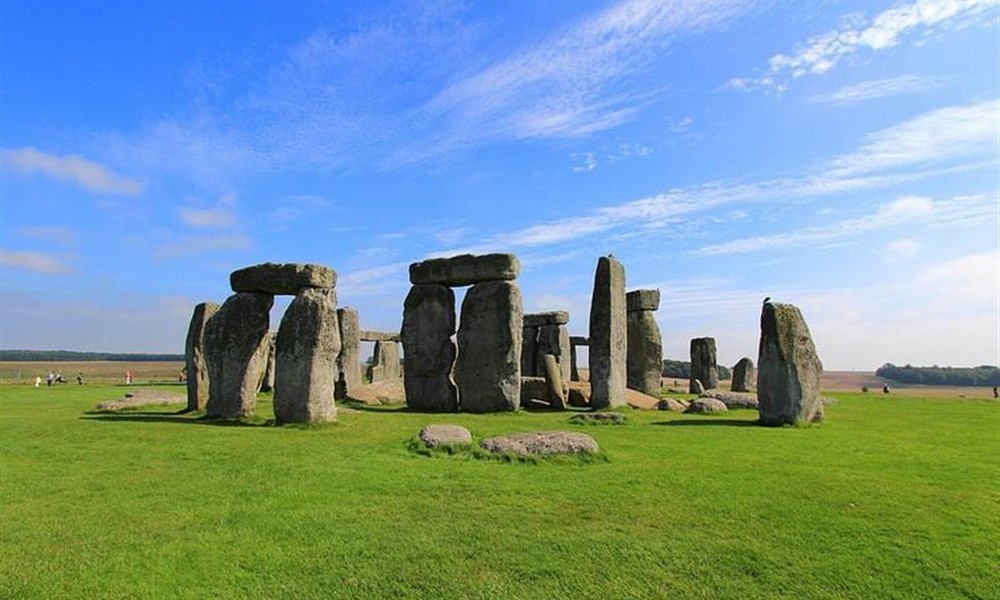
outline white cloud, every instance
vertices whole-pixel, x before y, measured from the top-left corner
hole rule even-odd
[[[742,90],[760,89],[782,91],[787,87],[788,80],[808,75],[821,75],[830,71],[841,61],[864,51],[875,53],[901,44],[903,38],[919,31],[929,33],[944,28],[959,28],[982,17],[988,23],[995,19],[996,0],[920,0],[911,3],[898,5],[879,14],[870,21],[860,15],[850,15],[843,26],[813,37],[788,54],[778,54],[771,57],[766,71],[762,76],[731,79],[723,88]]]
[[[573,153],[569,156],[577,163],[572,167],[573,172],[586,172],[593,171],[597,166],[596,154],[593,152],[581,152],[579,153]]]
[[[60,275],[72,273],[73,269],[57,258],[47,253],[30,251],[17,251],[0,249],[0,266],[30,271],[48,275]]]
[[[72,228],[61,226],[23,226],[18,231],[23,235],[48,241],[56,242],[68,246],[76,243],[77,239],[77,234]]]
[[[130,196],[139,196],[145,189],[146,183],[114,172],[104,165],[76,155],[67,155],[63,156],[42,152],[32,147],[16,149],[0,149],[0,163],[4,168],[11,169],[30,174],[39,173],[57,180],[73,182],[89,191],[104,194],[116,194]]]
[[[230,209],[199,209],[188,207],[182,207],[178,209],[178,216],[184,223],[192,227],[201,228],[227,228],[233,226],[235,222],[235,216]]]
[[[253,241],[243,233],[234,233],[227,235],[213,235],[186,237],[163,245],[154,253],[154,258],[158,260],[176,259],[188,256],[200,255],[209,253],[251,250],[254,246]]]
[[[920,249],[920,244],[911,239],[905,238],[890,241],[883,249],[883,259],[890,264],[895,263],[912,258],[918,254]]]
[[[812,103],[836,106],[844,106],[877,99],[925,91],[941,87],[941,79],[914,75],[903,75],[897,77],[856,83],[826,94],[813,95],[807,98]]]

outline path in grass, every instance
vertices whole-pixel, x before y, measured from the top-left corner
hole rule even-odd
[[[96,402],[120,395],[121,388],[82,386],[48,394],[20,386],[0,387],[0,597],[35,598],[565,598],[717,597],[722,598],[994,598],[1000,595],[996,572],[1000,562],[1000,404],[990,401],[906,399],[842,395],[823,426],[804,429],[765,429],[751,425],[756,413],[741,411],[720,417],[634,411],[625,426],[570,426],[567,414],[427,415],[392,409],[344,411],[338,425],[310,428],[215,424],[157,409],[114,415],[86,414]],[[588,464],[514,464],[465,458],[423,457],[406,450],[406,443],[425,423],[461,423],[478,438],[509,432],[569,428],[593,435],[610,460]],[[271,405],[264,399],[257,412],[269,417]]]

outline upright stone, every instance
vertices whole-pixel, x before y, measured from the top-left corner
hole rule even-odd
[[[277,422],[325,422],[335,420],[334,385],[337,375],[336,359],[341,347],[336,305],[336,292],[331,289],[305,288],[300,290],[285,312],[276,337],[276,357],[277,375],[274,402],[274,412]]]
[[[185,358],[187,397],[187,411],[204,410],[209,396],[209,380],[208,369],[204,353],[204,332],[207,321],[218,311],[220,305],[210,302],[205,302],[195,306],[189,326],[185,347]]]
[[[456,324],[454,292],[448,287],[438,284],[413,285],[405,299],[401,334],[404,353],[404,383],[407,406],[414,409],[441,412],[453,412],[458,410],[457,390],[451,376],[457,349],[453,340]]]
[[[372,384],[378,381],[398,379],[402,376],[400,362],[400,357],[398,343],[391,341],[375,341],[372,360],[371,378]]]
[[[441,284],[452,287],[469,285],[482,282],[516,279],[521,269],[520,262],[514,254],[498,254],[476,255],[467,254],[448,258],[431,259],[411,264],[408,268],[411,284]]]
[[[590,316],[590,337],[589,359],[591,394],[591,405],[597,409],[624,405],[626,385],[626,315],[625,270],[621,263],[612,256],[600,258],[596,269]]]
[[[757,375],[757,393],[759,404],[760,424],[770,426],[818,421],[823,418],[823,405],[820,393],[822,366],[806,323],[799,309],[795,305],[765,302],[762,310]]]
[[[748,357],[742,357],[733,368],[732,374],[731,391],[738,392],[750,392],[755,379],[754,362]]]
[[[662,359],[662,340],[659,328],[654,315],[659,306],[660,295],[658,290],[637,290],[626,294],[627,311],[627,387],[651,396],[658,396],[661,387]]]
[[[716,353],[716,343],[714,337],[693,338],[690,343],[690,355],[691,361],[690,374],[689,393],[696,393],[694,381],[700,381],[706,390],[718,388],[718,371]]]
[[[523,327],[522,338],[521,365],[521,372],[523,377],[532,377],[539,376],[536,367],[536,358],[539,330],[539,328],[526,325]]]
[[[558,409],[565,409],[568,391],[568,387],[564,386],[560,366],[555,356],[551,354],[546,354],[543,358],[543,364],[548,396],[551,408]]]
[[[265,342],[267,345],[267,356],[264,370],[259,388],[263,392],[269,392],[273,391],[275,382],[276,359],[275,344],[275,332],[269,331]]]
[[[362,384],[362,375],[360,357],[359,319],[357,310],[345,307],[337,310],[337,315],[341,345],[340,351],[337,357],[337,381],[342,383],[337,394],[337,399],[343,399],[349,394],[351,390]]]
[[[241,292],[230,296],[213,316],[206,323],[204,333],[204,346],[209,375],[209,396],[206,406],[206,416],[213,418],[236,418],[251,415],[255,410],[257,388],[266,358],[264,350],[269,324],[269,312],[273,304],[272,294],[253,292]]]
[[[520,377],[523,318],[521,293],[516,283],[509,281],[491,281],[477,284],[469,289],[463,301],[458,336],[458,356],[455,365],[455,378],[459,391],[459,403],[462,411],[480,413],[516,410],[520,402]]]
[[[555,357],[559,366],[563,381],[569,381],[571,373],[571,367],[570,346],[568,330],[565,324],[547,324],[539,327],[535,360],[535,372],[540,375],[544,375],[545,361],[545,356],[550,355]]]

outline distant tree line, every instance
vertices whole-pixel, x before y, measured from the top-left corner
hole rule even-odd
[[[663,362],[662,377],[682,379],[689,379],[691,366],[690,362],[678,361],[664,358]],[[731,379],[731,369],[722,365],[717,366],[719,380],[727,380]]]
[[[21,350],[0,350],[0,361],[60,362],[95,361],[128,362],[168,362],[185,361],[184,354],[117,353],[83,352],[59,350],[53,351]]]
[[[902,367],[887,363],[876,370],[876,376],[891,380],[899,383],[948,386],[983,386],[988,387],[1000,385],[1000,367],[985,365],[974,367],[940,367],[936,365],[929,367],[915,367],[908,364]]]

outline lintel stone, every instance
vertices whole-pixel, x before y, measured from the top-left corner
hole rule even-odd
[[[565,311],[550,311],[537,313],[525,314],[523,318],[524,327],[540,327],[546,325],[564,325],[568,323],[569,319],[569,313]]]
[[[514,254],[499,254],[475,255],[468,254],[445,258],[431,259],[411,264],[409,268],[410,280],[412,284],[441,284],[451,287],[466,286],[481,282],[516,279],[520,272],[520,262]]]
[[[401,336],[399,333],[385,332],[369,330],[360,330],[358,336],[360,341],[369,342],[401,342]]]
[[[301,289],[310,288],[332,289],[336,286],[337,274],[333,269],[320,264],[278,263],[263,263],[234,271],[230,276],[231,289],[235,292],[260,292],[275,295],[297,295]]]
[[[658,310],[660,302],[660,291],[657,289],[640,289],[626,293],[626,308],[627,312],[647,311],[654,311]]]

